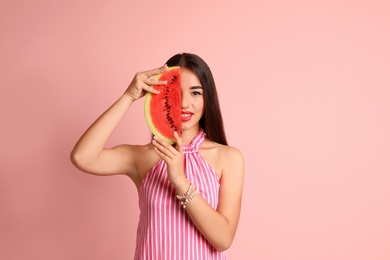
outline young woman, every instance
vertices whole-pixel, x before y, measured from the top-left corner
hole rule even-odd
[[[239,150],[227,145],[216,89],[212,74],[208,66],[199,56],[187,53],[174,55],[163,67],[143,72],[137,73],[124,94],[87,129],[75,146],[71,154],[72,163],[83,172],[100,175],[126,174],[135,184],[139,193],[140,212],[135,259],[226,259],[225,250],[231,246],[239,221],[244,174],[244,160]],[[111,148],[104,148],[107,140],[133,102],[143,97],[147,91],[158,96],[159,92],[152,86],[167,83],[153,79],[154,76],[165,71],[170,66],[181,66],[182,106],[182,134],[175,133],[176,145],[172,146],[155,136],[150,143],[143,145],[132,145],[124,144]]]

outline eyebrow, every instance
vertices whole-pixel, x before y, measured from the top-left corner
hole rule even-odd
[[[203,87],[201,86],[191,86],[190,89],[203,89]]]

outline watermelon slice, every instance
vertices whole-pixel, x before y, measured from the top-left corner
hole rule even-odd
[[[155,79],[168,81],[167,85],[157,85],[153,87],[159,90],[160,94],[153,94],[148,92],[145,97],[144,112],[146,121],[149,128],[154,135],[165,140],[166,141],[171,144],[175,144],[174,131],[175,131],[181,134],[181,95],[180,72],[180,66],[174,66],[169,68],[163,73],[155,76]]]

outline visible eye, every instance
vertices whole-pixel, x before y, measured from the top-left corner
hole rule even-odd
[[[193,91],[192,94],[195,95],[202,95],[202,93],[198,91]]]

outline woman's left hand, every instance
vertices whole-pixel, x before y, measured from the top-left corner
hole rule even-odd
[[[179,184],[181,180],[185,179],[184,170],[184,163],[183,148],[182,139],[177,132],[174,132],[174,136],[176,141],[175,147],[158,137],[154,135],[153,141],[154,147],[155,145],[155,150],[158,155],[162,159],[167,163],[168,169],[168,178],[171,183],[175,185]]]

